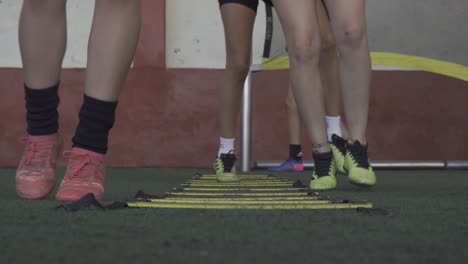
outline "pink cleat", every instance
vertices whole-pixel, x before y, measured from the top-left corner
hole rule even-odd
[[[16,173],[16,192],[21,198],[31,200],[43,199],[52,192],[56,182],[55,174],[57,157],[60,146],[60,142],[58,134],[35,136],[29,135],[21,140],[26,146],[24,151]]]
[[[294,159],[290,158],[282,163],[282,164],[276,167],[270,168],[269,169],[270,171],[277,172],[287,172],[285,171],[294,172],[300,172],[304,170],[304,165],[302,161],[298,161]]]
[[[101,199],[104,192],[105,170],[104,159],[104,155],[99,153],[79,148],[72,148],[72,150],[64,152],[64,157],[69,158],[65,176],[60,185],[56,197],[57,200],[62,201],[77,201],[85,195],[89,193],[93,193],[97,199]]]

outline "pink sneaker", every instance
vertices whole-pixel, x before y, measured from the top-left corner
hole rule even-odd
[[[102,154],[79,148],[72,148],[72,150],[64,152],[64,157],[69,158],[65,176],[60,185],[55,198],[60,201],[77,201],[85,195],[89,193],[93,193],[97,199],[101,199],[104,192],[105,169],[104,162],[104,155]]]
[[[57,133],[49,135],[34,136],[30,135],[21,139],[21,142],[25,144],[26,146],[16,172],[16,191],[19,196],[24,199],[35,200],[44,198],[52,192],[56,182],[55,174],[57,157],[60,146],[60,142],[58,134]]]

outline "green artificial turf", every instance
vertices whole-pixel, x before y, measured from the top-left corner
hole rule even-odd
[[[127,209],[106,211],[95,209],[71,213],[53,209],[58,203],[51,197],[42,201],[24,201],[16,198],[13,169],[0,169],[0,263],[189,263],[362,263],[468,263],[468,197],[468,171],[401,171],[378,171],[378,186],[372,189],[364,190],[350,185],[345,176],[340,176],[338,189],[325,194],[332,197],[370,201],[377,207],[390,211],[388,216],[359,214],[354,210],[314,210],[290,211],[244,210]],[[163,193],[184,182],[197,171],[188,169],[109,169],[106,185],[105,203],[115,200],[131,198],[138,189],[154,194]],[[306,184],[310,171],[300,174],[276,174],[283,177],[303,180]]]

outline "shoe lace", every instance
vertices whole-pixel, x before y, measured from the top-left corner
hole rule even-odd
[[[69,166],[68,168],[71,172],[71,177],[76,178],[83,179],[87,179],[92,176],[96,166],[99,165],[95,162],[94,162],[90,155],[85,153],[79,153],[72,151],[74,150],[64,151],[64,157],[69,159]]]
[[[346,140],[339,136],[335,134],[333,134],[332,137],[332,142],[339,150],[344,156],[346,152]]]
[[[348,144],[347,147],[351,153],[354,160],[358,165],[358,167],[367,168],[370,166],[368,158],[368,146],[366,145],[362,145],[359,141],[355,140],[352,144]]]
[[[321,153],[315,152],[313,156],[314,156],[314,162],[316,175],[320,177],[329,175],[330,169],[331,165],[332,167],[332,163],[333,155],[329,152],[325,153]]]
[[[220,160],[221,158],[224,168],[224,172],[231,172],[232,169],[235,164],[236,160],[236,157],[233,151],[228,152],[230,153],[220,155]]]
[[[48,159],[50,152],[52,144],[51,145],[52,142],[48,140],[34,141],[27,137],[24,137],[20,139],[20,143],[25,144],[27,145],[26,149],[25,158],[25,164],[30,165],[41,165]]]

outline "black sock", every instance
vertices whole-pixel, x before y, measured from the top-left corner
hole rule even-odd
[[[58,88],[59,84],[45,89],[38,90],[29,88],[25,84],[25,93],[26,109],[27,131],[29,135],[49,135],[58,132],[58,113],[57,108],[60,100],[58,96]]]
[[[103,154],[107,153],[109,131],[113,126],[115,119],[115,113],[117,102],[107,102],[92,98],[85,95],[84,98],[84,102],[81,108],[79,116],[79,124],[76,130],[75,135],[72,140],[73,144],[73,147],[77,147]]]
[[[297,161],[302,161],[302,152],[301,145],[298,145],[290,144],[289,149],[290,154],[290,158],[293,159]]]

